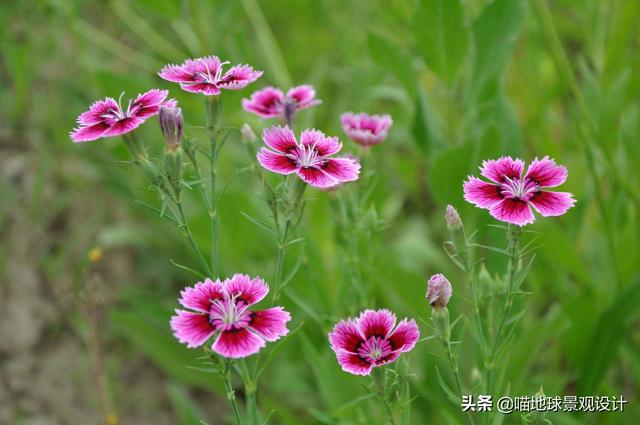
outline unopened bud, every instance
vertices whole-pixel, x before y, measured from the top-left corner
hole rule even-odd
[[[252,144],[257,140],[257,138],[250,125],[246,123],[244,123],[241,127],[240,132],[242,141],[247,143]]]
[[[452,294],[452,288],[450,283],[444,275],[440,274],[434,274],[428,281],[428,287],[426,297],[430,305],[436,309],[442,308],[446,306],[450,299]]]
[[[179,145],[176,149],[172,150],[165,150],[165,170],[168,177],[171,185],[176,193],[177,195],[181,189],[181,181],[183,173],[183,154],[182,150]]]
[[[462,226],[462,222],[460,217],[456,209],[451,205],[447,205],[446,210],[445,217],[447,228],[452,231],[460,229]]]
[[[183,134],[184,121],[182,115],[181,108],[176,107],[174,108],[164,106],[160,106],[159,119],[161,130],[165,141],[166,151],[175,151],[180,145]]]

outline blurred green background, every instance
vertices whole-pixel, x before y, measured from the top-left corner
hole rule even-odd
[[[633,424],[640,416],[636,397],[640,380],[639,176],[640,3],[634,0],[484,0],[440,1],[306,0],[170,1],[13,0],[0,7],[0,240],[0,422],[10,424],[169,424],[226,423],[229,412],[217,376],[185,367],[199,365],[197,350],[187,350],[171,336],[168,324],[179,290],[195,279],[170,263],[197,264],[184,241],[172,228],[133,201],[155,202],[138,171],[125,162],[128,154],[119,138],[74,146],[67,136],[77,115],[97,98],[135,95],[152,87],[168,88],[183,108],[188,134],[204,143],[204,97],[185,93],[155,75],[164,64],[209,54],[264,70],[264,76],[245,90],[223,94],[225,124],[236,126],[249,121],[258,131],[264,124],[241,110],[240,100],[264,85],[314,84],[323,105],[300,113],[298,128],[315,127],[345,140],[346,150],[357,151],[340,130],[339,115],[346,110],[390,113],[395,121],[388,141],[372,149],[369,164],[376,169],[371,220],[382,220],[386,226],[370,234],[369,219],[353,220],[359,231],[360,270],[375,294],[375,307],[389,307],[400,316],[429,319],[429,308],[423,297],[429,274],[444,272],[454,285],[453,315],[469,311],[465,281],[441,249],[447,235],[442,214],[447,202],[458,208],[468,229],[477,229],[480,242],[501,245],[505,237],[486,213],[462,201],[462,181],[485,159],[509,153],[527,159],[548,154],[569,168],[569,178],[562,190],[573,192],[579,203],[563,217],[540,219],[529,228],[539,233],[537,259],[525,284],[527,312],[520,322],[500,383],[504,394],[533,395],[542,387],[545,394],[624,395],[630,402],[624,414],[549,414],[546,418],[557,424]],[[335,320],[355,312],[349,291],[343,291],[348,260],[331,206],[333,194],[309,190],[311,201],[298,234],[306,236],[301,266],[283,302],[302,326],[279,353],[261,384],[260,401],[264,415],[273,409],[273,424],[377,424],[369,403],[349,404],[363,394],[361,379],[341,372],[325,338]],[[232,179],[221,203],[221,255],[223,275],[241,272],[273,279],[274,240],[239,213],[266,218],[260,185],[251,173],[240,173]],[[438,343],[428,340],[410,353],[414,378],[413,424],[458,424],[465,420],[458,407],[448,401],[436,379],[435,366],[447,372]],[[238,138],[231,138],[221,156],[220,171],[225,180],[249,162]],[[209,232],[206,212],[189,193],[187,209],[199,243],[206,250]],[[466,384],[474,385],[475,342],[467,337],[460,362]],[[159,156],[163,143],[154,118],[140,129],[147,144]],[[503,259],[487,251],[487,263],[494,272],[503,271]],[[286,257],[289,270],[298,259],[298,246]],[[504,423],[522,423],[520,415],[512,414]]]

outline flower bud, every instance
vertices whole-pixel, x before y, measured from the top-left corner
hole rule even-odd
[[[183,134],[184,121],[182,115],[181,108],[176,107],[174,108],[163,106],[161,105],[159,115],[160,126],[165,142],[166,150],[171,152],[176,150],[180,145]]]
[[[247,143],[252,144],[257,140],[257,138],[250,125],[246,123],[244,123],[241,127],[240,132],[242,141]]]
[[[182,150],[179,145],[176,149],[172,150],[166,150],[165,155],[164,162],[166,174],[168,177],[170,183],[177,195],[181,189],[181,181],[183,173],[183,154]]]
[[[436,309],[442,308],[446,306],[450,299],[452,294],[452,288],[450,283],[444,275],[440,274],[435,274],[429,279],[426,297],[430,305]]]
[[[451,205],[447,205],[446,209],[445,218],[447,227],[450,231],[459,230],[462,226],[462,222],[460,217],[456,209]]]

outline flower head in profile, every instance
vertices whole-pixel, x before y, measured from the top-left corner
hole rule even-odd
[[[129,100],[125,109],[121,103],[122,95],[118,102],[110,97],[94,102],[87,111],[80,114],[77,120],[78,126],[69,134],[73,142],[86,142],[105,137],[111,137],[126,134],[135,129],[150,117],[158,114],[161,106],[175,107],[177,103],[174,99],[165,100],[168,94],[167,90],[153,89],[139,95],[134,99]]]
[[[338,362],[344,371],[357,375],[369,375],[373,368],[394,362],[403,352],[407,352],[413,349],[419,338],[420,334],[417,324],[413,319],[409,320],[405,318],[396,327],[396,316],[387,309],[376,310],[364,310],[357,319],[349,319],[340,321],[333,329],[328,336],[331,346],[336,355]]]
[[[291,318],[290,314],[281,307],[275,307],[263,310],[253,311],[248,308],[263,299],[270,292],[267,284],[260,278],[252,278],[243,274],[237,274],[223,281],[207,279],[183,290],[179,301],[187,310],[177,309],[170,322],[171,328],[175,337],[190,348],[202,346],[215,334],[215,340],[212,345],[212,350],[226,358],[242,358],[255,354],[269,342],[275,341],[288,334],[286,324]]]
[[[363,146],[367,146],[379,144],[386,139],[389,130],[393,123],[391,116],[387,115],[369,115],[365,113],[358,113],[348,112],[341,115],[341,121],[344,132],[356,143]]]
[[[316,93],[314,89],[311,85],[301,85],[291,88],[285,95],[280,89],[273,87],[267,87],[257,91],[252,94],[250,99],[242,99],[242,105],[245,110],[262,118],[280,118],[288,123],[296,111],[318,105],[322,102],[314,97]]]
[[[426,297],[430,305],[435,308],[444,308],[448,303],[452,294],[452,287],[449,281],[443,274],[436,274],[431,276],[428,282],[428,287]]]
[[[268,170],[277,173],[287,175],[295,173],[306,183],[319,188],[325,188],[334,186],[340,183],[357,180],[360,172],[360,164],[354,158],[346,157],[331,157],[341,150],[342,146],[337,137],[327,137],[321,131],[310,129],[302,131],[299,144],[289,126],[274,126],[263,131],[263,139],[268,148],[263,147],[257,155],[259,163]]]
[[[464,198],[469,202],[481,208],[488,209],[491,215],[498,220],[520,226],[533,223],[535,219],[532,208],[544,216],[558,216],[563,214],[576,203],[571,193],[566,192],[554,192],[546,189],[561,185],[566,181],[568,174],[566,167],[556,165],[555,161],[546,156],[541,159],[534,159],[524,174],[524,164],[522,160],[509,157],[502,157],[496,160],[485,161],[480,169],[481,173],[490,183],[470,175],[464,185]]]
[[[193,59],[188,59],[180,65],[170,64],[166,66],[157,74],[162,78],[168,81],[179,83],[183,90],[194,93],[202,93],[206,95],[220,95],[221,89],[234,90],[242,89],[252,82],[256,80],[262,75],[262,71],[257,71],[248,65],[236,65],[223,72],[223,67],[229,62],[222,62],[217,56],[214,55],[205,57]]]

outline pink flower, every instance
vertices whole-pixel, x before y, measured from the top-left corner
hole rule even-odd
[[[207,279],[203,282],[199,282],[193,287],[187,287],[181,293],[180,304],[193,311],[177,310],[170,323],[174,336],[181,342],[192,348],[204,345],[215,333],[216,337],[211,349],[225,358],[242,358],[255,354],[269,342],[275,341],[288,334],[286,323],[291,320],[291,315],[280,306],[258,311],[250,311],[248,308],[262,300],[270,292],[267,284],[260,278],[253,279],[243,274],[236,274],[231,278],[223,281]]]
[[[293,115],[297,110],[308,108],[320,104],[321,100],[315,99],[315,91],[313,87],[309,85],[302,85],[290,89],[285,95],[281,90],[273,87],[267,87],[257,91],[252,94],[250,99],[242,99],[243,108],[247,111],[263,118],[274,118],[279,117],[285,120]]]
[[[360,113],[356,114],[352,112],[348,112],[341,115],[341,121],[344,132],[356,143],[363,146],[368,146],[378,144],[386,139],[388,132],[393,122],[391,116],[387,115],[369,115],[365,113]]]
[[[492,183],[486,182],[470,175],[464,185],[464,196],[467,201],[481,208],[488,209],[491,215],[498,220],[521,226],[532,223],[535,219],[531,206],[543,216],[558,216],[563,214],[576,203],[571,193],[563,192],[553,192],[545,189],[561,185],[566,181],[568,174],[566,167],[556,165],[554,161],[546,156],[540,160],[536,158],[531,164],[523,178],[524,161],[508,157],[502,157],[496,160],[484,161],[480,173]]]
[[[104,137],[116,136],[131,132],[151,116],[158,114],[160,106],[175,107],[178,103],[173,99],[165,101],[168,94],[167,90],[153,89],[137,96],[135,100],[129,100],[126,110],[114,99],[110,97],[94,102],[88,111],[81,114],[77,119],[78,126],[69,135],[74,142],[81,142],[92,141]]]
[[[181,88],[188,92],[197,93],[202,93],[206,95],[220,95],[221,89],[236,90],[241,89],[257,79],[262,75],[262,71],[255,71],[250,65],[236,65],[230,68],[227,72],[223,74],[223,66],[230,62],[221,62],[217,56],[211,56],[194,59],[188,59],[180,65],[168,64],[157,74],[162,78],[168,81],[180,83]]]
[[[257,154],[257,158],[261,165],[268,170],[276,173],[288,175],[295,172],[302,180],[311,185],[320,188],[332,187],[340,183],[357,180],[360,172],[360,165],[356,159],[346,157],[330,158],[330,156],[340,151],[342,146],[337,137],[327,137],[321,132],[317,130],[306,130],[302,131],[299,144],[288,126],[274,126],[263,131],[263,140],[270,149],[264,148]]]
[[[413,349],[419,338],[420,334],[417,324],[414,320],[403,319],[396,327],[396,316],[387,309],[376,310],[364,310],[357,319],[343,320],[336,324],[328,337],[332,348],[336,355],[338,362],[344,371],[357,375],[369,375],[372,369],[395,361],[402,352],[407,352]]]

